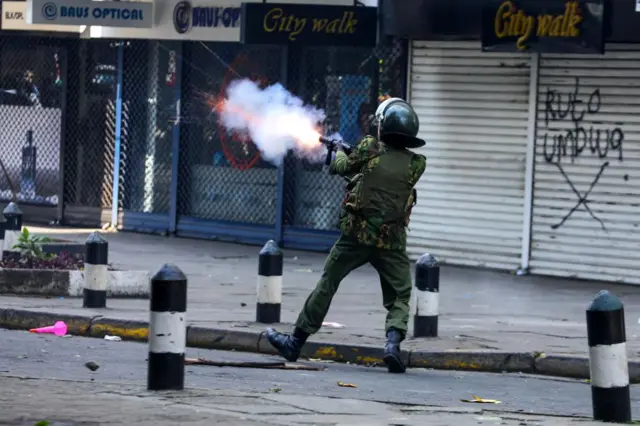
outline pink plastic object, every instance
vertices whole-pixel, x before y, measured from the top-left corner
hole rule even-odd
[[[67,328],[66,324],[62,321],[57,321],[53,326],[49,326],[31,329],[29,331],[33,333],[51,334],[55,334],[57,336],[63,336],[67,334]]]

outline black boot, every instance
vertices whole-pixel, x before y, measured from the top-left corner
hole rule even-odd
[[[282,357],[291,362],[295,362],[299,357],[303,346],[310,334],[296,327],[292,335],[281,333],[272,328],[268,328],[266,332],[266,337],[269,342],[279,353]]]
[[[404,338],[403,334],[394,328],[390,328],[387,332],[387,341],[384,350],[384,362],[387,366],[390,373],[405,373],[406,368],[401,358],[400,344]]]

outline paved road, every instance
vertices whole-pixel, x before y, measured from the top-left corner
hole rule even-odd
[[[586,340],[585,309],[598,291],[605,288],[614,292],[625,302],[629,356],[640,359],[640,287],[539,277],[517,277],[509,274],[469,269],[443,268],[441,274],[440,340],[408,340],[403,347],[416,350],[493,349],[517,352],[544,352],[580,354],[585,355],[588,347]],[[189,323],[200,326],[253,329],[264,328],[255,324],[255,284],[257,268],[257,247],[197,240],[128,233],[106,233],[110,246],[110,261],[119,268],[156,271],[163,262],[175,263],[189,275]],[[383,344],[385,312],[381,304],[379,280],[373,268],[363,267],[347,277],[335,298],[327,320],[345,325],[345,329],[323,329],[312,339],[319,341],[345,342],[378,345]],[[282,320],[286,330],[294,322],[300,308],[319,277],[325,256],[321,254],[286,250],[285,254]],[[83,309],[78,299],[46,299],[0,297],[0,307],[35,308],[51,312],[101,315],[129,319],[148,320],[148,301],[109,299],[107,312]],[[89,233],[67,228],[35,228],[31,231],[83,242]]]
[[[384,369],[337,364],[307,363],[327,368],[323,371],[291,371],[191,366],[187,367],[186,379],[188,388],[203,388],[215,391],[259,393],[278,400],[291,402],[294,398],[308,398],[304,401],[318,401],[312,397],[345,399],[386,403],[455,408],[455,410],[484,409],[492,410],[499,417],[506,413],[527,414],[542,414],[589,417],[591,413],[589,385],[583,382],[519,375],[443,372],[424,370],[411,370],[405,375],[389,375]],[[70,380],[89,380],[98,390],[109,384],[122,384],[137,392],[146,384],[147,345],[130,342],[117,342],[86,338],[45,336],[16,331],[0,330],[0,374],[7,376],[20,376]],[[189,350],[188,355],[220,360],[265,360],[273,357],[252,354],[199,350]],[[502,401],[500,405],[463,404],[460,399],[470,398],[472,394]],[[640,385],[633,388],[633,403],[636,418],[640,418]],[[96,372],[89,371],[83,364],[92,360],[101,366]],[[337,385],[338,381],[355,384],[358,388],[344,388]],[[335,403],[324,401],[324,407],[332,407]],[[1,388],[6,389],[14,387],[3,383]]]
[[[359,426],[476,426],[480,425],[523,426],[597,426],[601,423],[572,418],[559,418],[527,415],[519,413],[491,413],[476,407],[441,408],[424,406],[401,406],[344,398],[313,397],[301,395],[262,394],[231,391],[215,391],[200,389],[191,389],[180,392],[150,394],[138,386],[41,379],[21,379],[0,375],[0,385],[3,389],[0,399],[1,425],[22,426],[34,426],[35,422],[49,421],[48,426],[98,426],[105,425],[174,426],[178,425],[199,426],[221,425],[232,426],[344,426],[348,425]]]

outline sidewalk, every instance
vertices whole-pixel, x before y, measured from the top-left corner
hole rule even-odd
[[[518,277],[503,273],[460,268],[446,267],[441,269],[439,335],[437,340],[409,339],[403,345],[404,350],[435,352],[456,350],[469,351],[488,350],[512,353],[548,353],[587,356],[585,309],[599,290],[608,289],[622,299],[626,310],[628,354],[630,358],[640,358],[640,288],[613,284],[538,277]],[[191,326],[260,332],[266,327],[253,323],[255,316],[257,257],[259,247],[128,233],[104,233],[110,244],[110,262],[117,268],[155,271],[165,262],[174,263],[186,273],[189,279],[188,319]],[[326,320],[343,324],[343,329],[323,329],[312,338],[315,343],[329,342],[337,344],[381,346],[383,342],[385,309],[381,306],[381,292],[377,275],[371,267],[367,266],[352,273],[342,284]],[[282,319],[280,329],[289,330],[296,318],[298,311],[320,275],[325,256],[322,254],[285,250]],[[147,300],[108,299],[108,310],[101,312],[82,308],[79,299],[43,299],[5,296],[0,298],[0,308],[25,309],[71,315],[101,316],[147,322],[149,305]],[[71,240],[84,241],[91,230],[29,227],[33,231]]]

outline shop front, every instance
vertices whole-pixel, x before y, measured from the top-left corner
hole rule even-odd
[[[640,202],[640,181],[634,178],[640,146],[636,111],[639,107],[640,35],[634,30],[640,22],[640,13],[634,1],[488,1],[484,2],[419,0],[401,9],[393,2],[384,3],[382,25],[386,34],[411,40],[407,96],[421,117],[421,135],[426,141],[427,169],[419,185],[419,198],[410,227],[410,247],[413,257],[429,251],[447,263],[503,269],[536,274],[604,280],[640,284],[637,247],[640,243],[636,211]]]
[[[0,48],[0,136],[0,162],[2,169],[0,176],[0,209],[15,197],[30,215],[48,221],[59,219],[62,208],[62,170],[61,141],[64,137],[63,118],[65,113],[63,100],[65,96],[67,60],[70,48],[77,43],[82,29],[78,27],[29,25],[26,20],[28,3],[19,1],[2,1]],[[51,38],[37,37],[49,33]]]
[[[104,2],[97,8],[89,1],[74,2],[78,14],[70,13],[71,8],[63,1],[2,1],[2,34],[0,38],[2,135],[0,159],[5,169],[0,177],[0,204],[4,205],[13,199],[17,200],[29,221],[80,224],[99,226],[110,210],[113,169],[113,151],[116,144],[112,124],[116,109],[116,81],[117,49],[111,41],[89,40],[90,24],[148,26],[152,24],[152,13],[148,6],[128,6],[120,3]],[[119,21],[131,21],[131,9],[146,11],[146,19],[137,13],[135,23]],[[100,13],[107,9],[115,16],[109,17]]]
[[[309,38],[291,42],[267,38],[270,32],[252,33],[258,38],[241,40],[242,2],[233,0],[221,0],[215,3],[178,1],[158,3],[155,10],[156,19],[152,29],[91,27],[91,38],[122,40],[122,112],[119,147],[115,150],[118,161],[112,221],[122,229],[259,244],[273,238],[288,247],[328,250],[337,236],[336,228],[343,183],[316,164],[309,164],[292,157],[277,165],[266,161],[251,140],[243,135],[227,131],[219,122],[214,107],[233,80],[249,78],[265,86],[279,82],[305,101],[327,112],[326,131],[339,132],[347,139],[354,142],[366,131],[367,117],[374,111],[379,96],[402,95],[406,60],[404,43],[396,42],[376,46],[377,15],[375,7],[353,7],[353,1],[333,1],[266,3],[264,7],[276,7],[286,12],[293,9],[312,20],[314,13],[341,15],[352,10],[368,24],[355,25],[353,34],[319,42]],[[264,11],[253,11],[252,19],[259,19]]]
[[[232,80],[250,78],[264,86],[280,82],[306,102],[327,111],[326,130],[354,143],[369,130],[369,118],[381,97],[403,95],[407,47],[396,39],[377,45],[377,9],[347,0],[288,1],[268,4],[288,13],[292,10],[311,19],[333,14],[354,13],[347,34],[301,39],[294,43],[274,40],[265,44],[266,37],[241,41],[241,0],[137,2],[110,3],[75,0],[71,9],[65,0],[30,0],[26,2],[3,2],[2,73],[19,67],[20,77],[3,77],[3,101],[18,93],[22,103],[36,99],[31,121],[19,114],[25,106],[16,104],[4,119],[12,130],[2,135],[15,146],[6,160],[10,180],[0,179],[0,195],[8,202],[15,194],[26,212],[26,220],[89,226],[113,225],[128,230],[261,244],[272,238],[289,247],[328,250],[337,236],[336,227],[343,183],[318,165],[287,157],[280,165],[266,162],[248,137],[227,131],[219,122],[213,108]],[[33,203],[46,212],[38,216],[29,210]],[[31,62],[43,63],[34,71]]]

